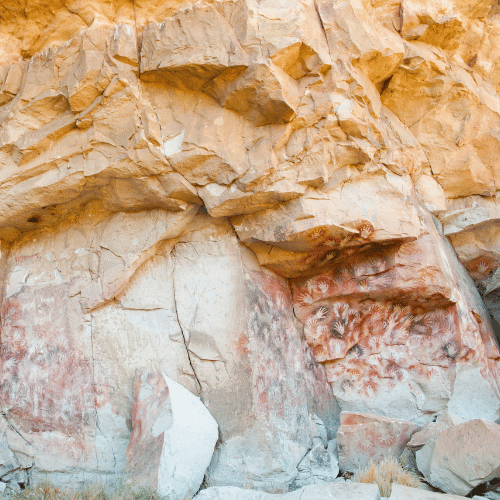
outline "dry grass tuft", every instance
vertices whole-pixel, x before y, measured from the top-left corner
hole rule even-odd
[[[64,491],[48,483],[42,483],[35,487],[29,488],[9,496],[9,500],[161,500],[160,496],[153,490],[142,488],[134,488],[127,486],[122,486],[115,490],[112,494],[108,494],[103,486],[91,486],[79,491]]]
[[[414,473],[404,468],[398,460],[391,456],[387,456],[377,463],[371,461],[368,466],[360,470],[353,476],[352,480],[361,483],[374,483],[378,485],[382,497],[389,497],[392,489],[392,483],[398,484],[415,488],[422,488],[422,483],[419,477]]]
[[[44,483],[32,488],[27,488],[17,493],[11,493],[9,496],[10,499],[15,500],[66,500],[66,494],[56,487],[48,483]]]

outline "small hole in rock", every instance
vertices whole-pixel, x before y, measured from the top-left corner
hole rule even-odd
[[[40,217],[36,216],[35,216],[28,218],[28,220],[27,221],[32,223],[36,223],[40,222]]]

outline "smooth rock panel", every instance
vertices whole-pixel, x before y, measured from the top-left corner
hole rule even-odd
[[[219,424],[221,440],[207,475],[208,481],[215,485],[257,486],[266,491],[285,491],[297,475],[297,466],[313,444],[309,423],[313,416],[320,419],[331,440],[338,424],[338,411],[321,367],[316,364],[294,321],[290,294],[286,281],[259,267],[253,255],[240,245],[227,221],[200,217],[198,229],[180,240],[174,251],[174,283],[178,318],[183,331],[193,368],[199,382],[202,400]]]
[[[69,479],[77,485],[102,479],[113,482],[118,480],[125,467],[125,451],[130,435],[130,416],[135,369],[140,367],[165,368],[169,375],[194,389],[192,372],[175,314],[173,296],[168,289],[168,255],[173,245],[162,247],[162,238],[179,235],[183,229],[182,223],[172,234],[165,234],[167,215],[157,212],[110,215],[96,204],[90,204],[81,218],[58,227],[53,231],[42,231],[13,245],[6,262],[6,285],[3,299],[2,330],[2,367],[1,392],[8,421],[32,447],[35,464],[30,473],[33,483],[50,480],[63,486]],[[102,293],[107,283],[115,291],[106,299]],[[103,266],[107,254],[116,265]],[[121,292],[120,299],[109,301]]]

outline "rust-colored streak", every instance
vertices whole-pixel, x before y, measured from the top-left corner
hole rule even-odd
[[[11,411],[21,426],[33,432],[58,431],[70,434],[80,433],[85,426],[92,426],[95,419],[96,404],[94,387],[99,386],[99,400],[102,404],[106,400],[107,386],[104,380],[94,381],[90,359],[82,351],[79,340],[72,331],[69,323],[67,305],[68,290],[66,285],[40,287],[35,289],[27,287],[15,296],[6,299],[4,305],[5,315],[2,320],[2,347],[1,352],[2,374],[0,393],[4,401],[11,406]]]

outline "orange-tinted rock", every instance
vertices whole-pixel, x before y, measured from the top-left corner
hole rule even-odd
[[[144,371],[137,374],[134,386],[134,403],[132,409],[132,424],[133,430],[127,450],[127,465],[130,480],[145,487],[158,488],[160,462],[165,438],[164,434],[173,424],[173,412],[169,398],[169,391],[163,375],[159,371],[149,372]]]
[[[338,259],[319,275],[291,280],[296,315],[304,325],[304,333],[318,361],[324,364],[335,395],[343,410],[370,412],[425,423],[425,413],[438,413],[450,406],[450,411],[470,417],[469,410],[487,418],[497,418],[499,403],[495,378],[498,349],[493,339],[493,333],[487,322],[487,313],[477,300],[474,289],[463,278],[460,269],[432,226],[428,226],[429,233],[413,242],[358,252],[351,257],[340,254]],[[471,406],[459,403],[461,393],[465,398],[464,387],[466,377],[464,369],[468,366],[479,368],[477,384],[484,382],[484,403]]]
[[[200,393],[221,428],[221,443],[207,478],[215,484],[254,485],[268,491],[285,490],[294,480],[301,462],[322,435],[337,431],[337,399],[344,410],[378,413],[424,424],[446,411],[464,418],[498,419],[499,353],[477,285],[490,311],[500,320],[498,219],[500,110],[500,19],[495,1],[421,0],[213,0],[108,0],[26,2],[5,0],[0,5],[0,281],[3,285],[1,400],[8,406],[5,417],[31,445],[30,479],[80,483],[119,480],[124,472],[135,368],[157,369],[192,392]],[[7,438],[6,463],[23,462]],[[468,273],[442,238],[441,228],[456,250]]]
[[[243,71],[248,64],[248,58],[229,23],[212,7],[195,5],[181,12],[176,16],[158,25],[150,24],[143,33],[141,52],[141,77],[147,81],[162,81],[196,90],[202,89],[209,81],[223,74],[225,79],[234,77]]]
[[[385,456],[400,457],[412,435],[418,429],[418,425],[410,422],[393,418],[389,418],[367,413],[341,412],[341,425],[337,433],[337,441],[339,453],[339,467],[344,472],[354,472],[366,466],[372,461],[376,462]]]

